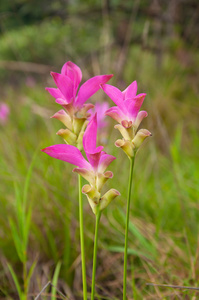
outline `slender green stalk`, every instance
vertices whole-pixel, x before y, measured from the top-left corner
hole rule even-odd
[[[125,235],[125,243],[124,254],[124,258],[123,283],[123,300],[127,300],[126,295],[127,275],[127,263],[128,241],[129,223],[130,205],[131,195],[132,181],[133,173],[134,161],[135,157],[131,158],[130,159],[130,170],[129,174],[128,191],[127,203],[126,218]]]
[[[93,264],[92,281],[91,296],[91,300],[94,300],[95,292],[95,281],[96,269],[97,255],[98,239],[98,235],[99,223],[101,215],[101,210],[100,212],[99,207],[97,207],[96,219],[95,228],[95,238],[94,243],[93,260]]]
[[[80,235],[81,252],[82,268],[82,272],[83,290],[83,299],[86,300],[87,300],[87,288],[86,275],[86,271],[85,254],[84,239],[84,235],[83,218],[83,208],[82,191],[82,179],[80,175],[78,175],[79,189],[79,217]]]

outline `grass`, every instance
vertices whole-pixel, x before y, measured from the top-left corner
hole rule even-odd
[[[122,89],[134,79],[138,81],[139,92],[146,91],[148,95],[143,107],[149,112],[149,116],[143,123],[143,128],[148,128],[154,136],[146,142],[136,157],[130,223],[128,273],[128,289],[129,299],[147,299],[197,299],[198,291],[181,290],[145,285],[150,282],[162,284],[189,286],[198,286],[199,267],[198,262],[199,248],[198,231],[199,205],[198,166],[199,156],[198,115],[199,107],[197,102],[198,90],[196,86],[198,71],[194,66],[198,60],[198,55],[194,53],[194,63],[188,68],[180,61],[176,52],[164,55],[161,70],[155,67],[155,56],[147,51],[141,51],[141,47],[133,45],[128,54],[129,63],[125,64],[120,79],[111,82]],[[0,269],[0,299],[17,299],[19,294],[21,299],[33,299],[50,280],[54,286],[48,286],[42,299],[56,299],[56,288],[73,300],[82,298],[80,250],[79,241],[77,176],[72,172],[72,166],[44,155],[40,149],[63,141],[55,134],[60,127],[57,120],[49,119],[59,108],[44,89],[46,85],[50,86],[49,77],[37,78],[34,86],[30,87],[25,84],[26,74],[23,74],[20,87],[6,84],[2,91],[1,101],[9,103],[11,112],[8,123],[0,128],[0,170],[1,193],[0,198],[0,257],[2,265]],[[115,177],[108,183],[110,187],[117,188],[122,194],[103,213],[99,230],[99,246],[98,263],[96,276],[98,299],[120,300],[122,293],[122,279],[125,215],[128,173],[128,162],[124,154],[114,146],[114,142],[118,137],[118,133],[113,128],[114,123],[110,121],[109,138],[105,150],[118,158],[110,165]],[[88,284],[91,285],[93,234],[94,235],[94,218],[85,197],[84,202],[86,255]],[[120,50],[119,46],[110,49],[110,71],[114,72],[114,62]],[[86,68],[87,75],[93,74],[103,60],[103,55],[99,54],[97,63],[91,59],[93,68]],[[105,96],[99,92],[95,99],[100,100]],[[33,33],[27,27],[28,36]],[[66,54],[71,57],[71,49]],[[40,50],[45,53],[44,45]],[[43,24],[42,30],[47,30]]]

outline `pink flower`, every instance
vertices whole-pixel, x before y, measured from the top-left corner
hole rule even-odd
[[[84,134],[83,139],[83,146],[88,160],[85,159],[79,149],[74,146],[70,145],[62,144],[54,145],[41,150],[50,156],[67,162],[78,167],[72,171],[76,172],[86,179],[90,184],[84,186],[82,191],[87,195],[90,204],[95,214],[95,209],[101,198],[100,192],[102,187],[107,180],[113,176],[113,173],[109,171],[104,172],[106,169],[113,160],[116,159],[114,156],[110,155],[103,151],[103,146],[96,147],[97,131],[97,115],[95,114],[90,121]],[[106,193],[109,196],[104,197],[102,202],[101,207],[105,208],[104,201],[109,203],[114,195],[115,198],[120,193],[117,191],[112,189]]]
[[[115,87],[108,84],[104,84],[100,86],[104,91],[113,101],[117,106],[112,107],[106,111],[106,115],[109,115],[119,123],[121,124],[126,128],[131,127],[132,125],[136,127],[137,128],[141,122],[143,118],[147,116],[147,112],[145,111],[139,111],[146,95],[147,94],[143,93],[136,95],[137,91],[137,83],[138,82],[134,81],[123,91],[122,92],[118,89]]]
[[[2,102],[0,104],[0,123],[3,125],[7,122],[10,111],[10,110],[7,104]]]
[[[124,139],[118,139],[115,143],[116,146],[121,148],[130,158],[134,157],[137,151],[147,137],[152,135],[149,131],[145,129],[140,129],[137,133],[137,130],[141,122],[147,115],[147,111],[140,111],[143,102],[146,95],[145,93],[140,94],[136,95],[137,91],[137,83],[138,82],[134,81],[122,92],[115,87],[107,84],[101,85],[101,87],[104,91],[113,101],[117,106],[112,107],[106,111],[106,115],[110,116],[114,119],[120,124],[115,125],[115,128],[119,130],[123,138]]]
[[[61,105],[72,115],[78,111],[83,108],[87,111],[92,106],[84,104],[90,97],[100,89],[100,85],[105,83],[114,75],[101,75],[93,77],[88,80],[79,88],[80,83],[82,79],[82,73],[80,68],[75,64],[69,61],[62,66],[61,73],[50,72],[58,88],[46,88],[51,95],[55,98],[57,103]]]
[[[97,129],[97,115],[95,114],[90,121],[84,134],[83,139],[83,145],[88,161],[85,159],[79,149],[72,145],[60,144],[48,147],[42,150],[42,151],[55,158],[65,161],[78,167],[73,170],[80,174],[92,184],[94,184],[95,178],[98,174],[103,174],[105,170],[108,166],[115,158],[114,156],[106,154],[103,150],[103,146],[96,147]]]
[[[108,102],[98,102],[96,103],[94,108],[89,110],[89,111],[87,112],[91,114],[90,118],[92,118],[92,117],[96,112],[97,114],[97,120],[98,128],[101,129],[102,129],[107,126],[107,121],[105,121],[105,112],[108,110],[109,106]]]

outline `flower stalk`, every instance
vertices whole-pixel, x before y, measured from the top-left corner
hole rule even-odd
[[[91,300],[94,300],[95,292],[95,283],[96,271],[97,255],[98,239],[99,222],[100,221],[101,213],[99,206],[98,205],[96,211],[96,215],[95,232],[94,248],[93,253],[93,264],[92,279],[91,296]]]
[[[129,175],[128,190],[127,203],[126,216],[125,235],[125,241],[124,254],[124,258],[123,283],[123,300],[127,300],[126,295],[127,277],[127,265],[128,247],[128,241],[129,223],[130,205],[131,200],[131,196],[132,182],[134,165],[135,155],[134,157],[130,158],[130,168]]]
[[[83,207],[82,190],[82,179],[81,175],[78,175],[79,194],[79,217],[80,235],[80,239],[81,253],[82,269],[82,273],[83,291],[83,299],[86,300],[87,300],[87,288],[86,271],[85,253],[84,238],[84,233],[83,216]]]

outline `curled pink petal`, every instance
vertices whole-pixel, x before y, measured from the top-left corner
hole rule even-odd
[[[115,106],[110,108],[106,111],[106,113],[105,114],[111,117],[119,123],[126,118],[125,114],[117,107]]]
[[[102,152],[101,155],[99,162],[99,166],[98,168],[99,172],[103,173],[112,161],[116,159],[117,158],[104,152]]]
[[[135,122],[134,125],[136,129],[137,129],[144,118],[148,116],[148,113],[145,111],[139,111]]]
[[[94,171],[97,171],[98,170],[99,162],[101,157],[101,153],[103,149],[103,146],[99,146],[101,147],[98,147],[94,153],[86,153],[88,159]]]
[[[78,107],[79,105],[81,106],[95,93],[100,89],[100,85],[105,83],[112,78],[113,75],[99,75],[94,77],[93,77],[88,80],[80,87],[77,98],[75,103]]]
[[[70,103],[72,99],[75,95],[74,94],[74,85],[71,79],[67,76],[65,76],[61,74],[53,72],[51,72],[51,74],[58,88],[61,92],[65,98],[68,103]]]
[[[88,170],[92,169],[91,168],[91,165],[87,162],[81,153],[79,149],[74,146],[70,145],[62,144],[57,144],[43,149],[41,150],[50,156],[60,160],[65,161],[81,168],[85,168]]]

